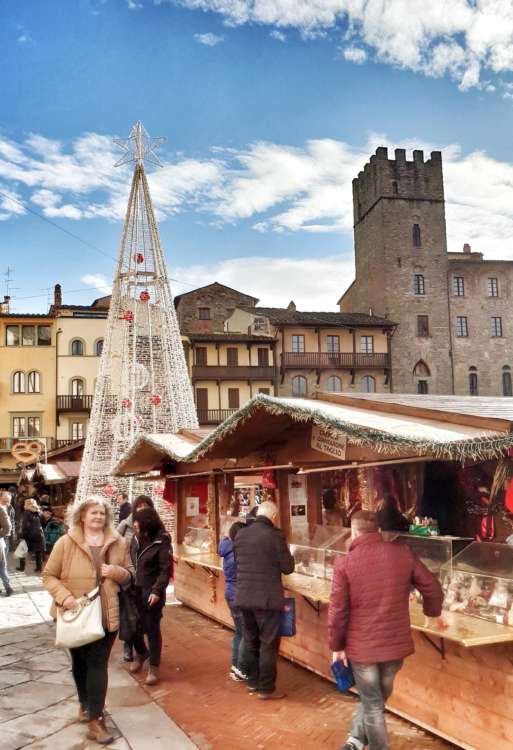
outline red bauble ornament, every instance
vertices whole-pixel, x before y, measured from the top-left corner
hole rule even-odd
[[[124,398],[121,403],[124,408],[129,408],[132,406],[132,402],[131,399],[127,398]]]
[[[135,255],[135,259],[136,263],[140,264],[144,262],[144,255],[141,253],[136,253]]]
[[[128,310],[123,312],[122,319],[126,321],[131,322],[133,321],[133,313],[130,311]]]
[[[103,491],[106,496],[111,497],[114,496],[117,492],[117,488],[113,485],[109,484],[105,486]]]
[[[156,406],[160,405],[160,404],[162,400],[160,396],[159,395],[155,395],[150,398],[150,402],[151,404]]]
[[[148,291],[146,290],[145,290],[141,292],[140,296],[140,300],[144,302],[146,302],[150,300],[150,295]]]

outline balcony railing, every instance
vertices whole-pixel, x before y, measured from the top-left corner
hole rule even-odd
[[[197,409],[198,420],[201,425],[214,425],[219,424],[229,417],[232,414],[236,411],[236,409],[214,410],[207,410]]]
[[[57,397],[57,412],[69,412],[90,411],[92,407],[93,397],[92,395],[61,395]]]
[[[386,353],[371,353],[367,354],[363,353],[341,352],[286,352],[282,354],[282,368],[286,368],[303,369],[307,368],[316,369],[385,369],[389,367],[389,355]]]
[[[53,449],[55,446],[55,438],[51,437],[36,437],[32,436],[28,437],[23,437],[4,437],[0,438],[0,451],[5,452],[10,452],[14,444],[21,442],[29,442],[36,441],[45,446],[48,451]]]
[[[56,448],[61,448],[81,442],[85,439],[85,435],[84,438],[68,439],[57,439],[56,442]]]
[[[203,380],[273,380],[275,375],[275,368],[271,366],[201,366],[195,365],[192,369],[192,381]]]

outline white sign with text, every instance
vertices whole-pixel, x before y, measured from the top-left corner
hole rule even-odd
[[[336,430],[317,426],[313,426],[311,436],[311,447],[316,450],[328,455],[341,459],[345,459],[347,443],[347,436]]]

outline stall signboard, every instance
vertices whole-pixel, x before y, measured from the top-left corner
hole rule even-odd
[[[347,436],[335,429],[326,428],[313,425],[311,435],[311,447],[316,450],[323,453],[344,460],[346,455]]]
[[[186,517],[190,517],[199,515],[200,505],[200,497],[186,497]]]

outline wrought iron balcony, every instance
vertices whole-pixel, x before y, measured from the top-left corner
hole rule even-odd
[[[235,409],[213,410],[209,410],[197,409],[198,420],[201,425],[216,425],[221,423],[237,410]]]
[[[275,368],[271,366],[200,366],[196,365],[192,367],[192,381],[203,380],[273,380],[275,375]]]
[[[363,353],[343,352],[284,352],[282,355],[282,369],[383,369],[387,369],[390,365],[389,355],[386,353],[371,353],[367,354]]]
[[[71,412],[90,411],[92,407],[93,397],[92,395],[57,395],[57,412]]]

